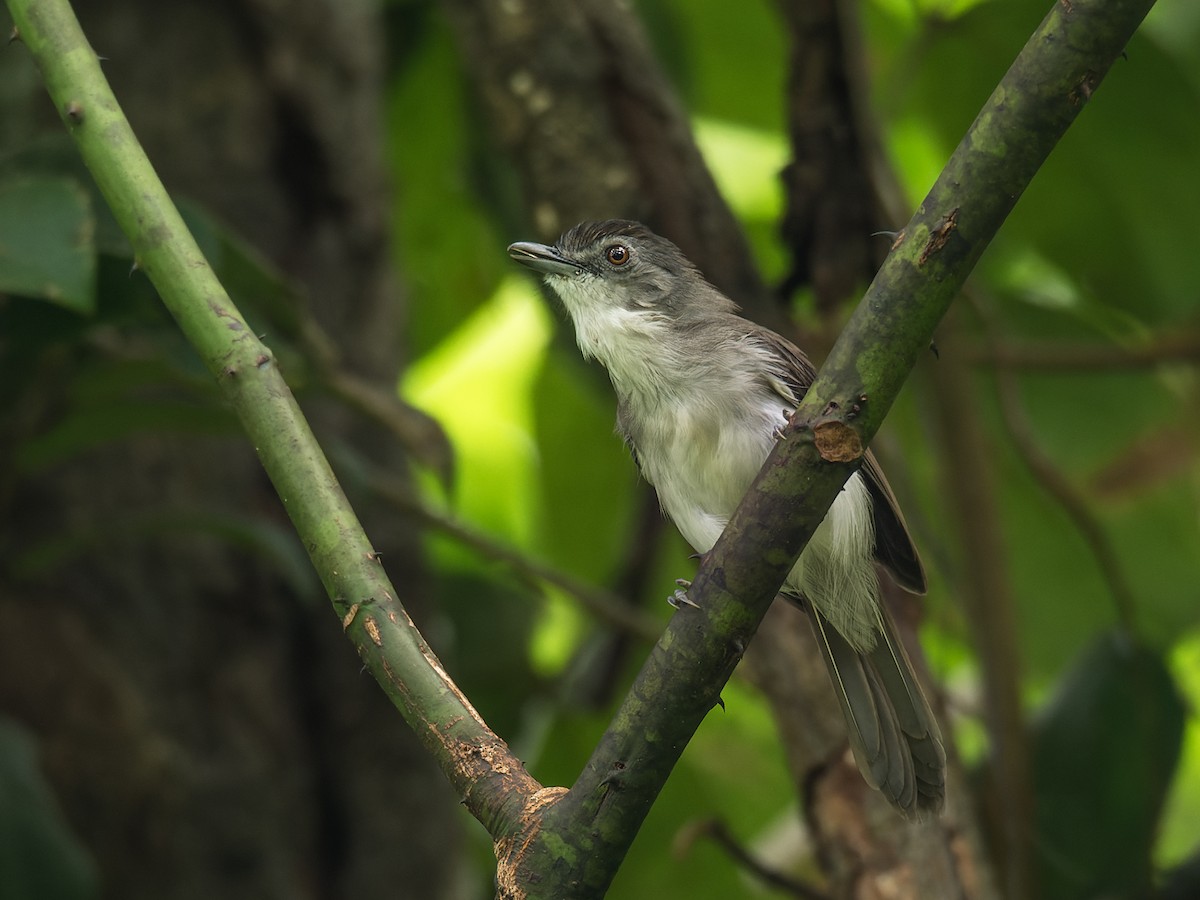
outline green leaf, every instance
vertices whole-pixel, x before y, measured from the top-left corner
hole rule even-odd
[[[1179,759],[1186,710],[1173,679],[1158,653],[1111,632],[1088,648],[1061,680],[1055,693],[1033,725],[1031,747],[1037,803],[1034,840],[1039,896],[1068,900],[1098,897],[1147,896],[1151,886],[1151,852],[1166,794]]]
[[[98,896],[97,877],[93,863],[65,822],[51,789],[44,779],[37,763],[35,746],[31,735],[10,719],[0,718],[0,896],[28,900],[82,900]]]
[[[47,300],[80,313],[91,314],[95,308],[96,255],[95,250],[95,220],[89,194],[73,180],[55,177],[32,176],[14,178],[0,183],[0,291]]]

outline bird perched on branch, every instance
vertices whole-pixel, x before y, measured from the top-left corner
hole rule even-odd
[[[561,300],[573,322],[580,350],[606,367],[618,398],[618,427],[646,479],[655,487],[662,507],[697,553],[711,549],[775,444],[783,413],[792,412],[813,380],[816,371],[802,352],[781,336],[738,316],[736,304],[711,285],[674,244],[632,221],[585,222],[564,233],[554,246],[520,241],[509,246],[510,257],[540,273]],[[868,451],[860,470],[851,476],[789,574],[782,591],[807,609],[847,723],[850,743],[863,777],[907,817],[917,819],[939,811],[943,805],[945,756],[937,723],[880,597],[875,562],[881,563],[904,589],[923,594],[926,577],[895,498],[877,462]]]

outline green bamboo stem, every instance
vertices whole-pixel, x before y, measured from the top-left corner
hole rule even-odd
[[[408,617],[269,350],[248,326],[207,263],[143,151],[104,76],[98,60],[66,0],[8,0],[19,37],[30,50],[64,124],[133,249],[137,261],[234,408],[312,560],[346,632],[371,672],[461,793],[470,810],[494,832],[509,828],[516,811],[506,802],[513,790],[521,802],[539,787],[462,695]]]

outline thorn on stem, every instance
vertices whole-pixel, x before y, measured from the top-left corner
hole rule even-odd
[[[76,100],[71,100],[66,104],[65,111],[66,117],[75,125],[81,124],[84,120],[84,109],[82,104]]]

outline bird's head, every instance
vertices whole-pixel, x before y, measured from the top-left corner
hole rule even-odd
[[[562,235],[553,246],[524,241],[509,246],[509,256],[541,274],[560,299],[579,330],[591,324],[606,326],[670,325],[706,312],[732,312],[736,307],[710,285],[678,247],[640,223],[617,218],[603,222],[582,222]]]

